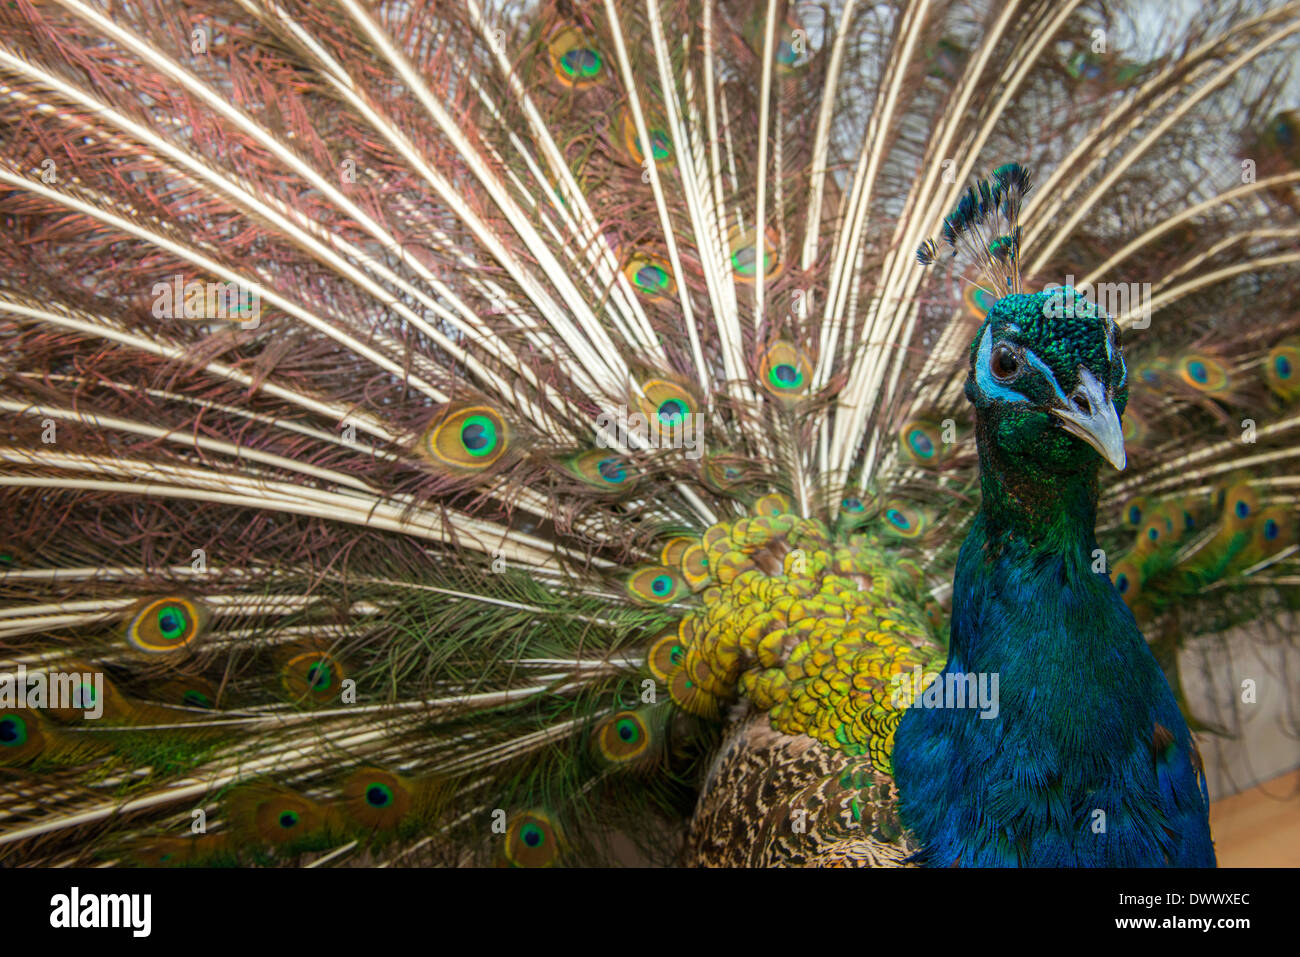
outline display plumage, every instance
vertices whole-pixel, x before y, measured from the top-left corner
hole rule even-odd
[[[1279,99],[1300,30],[1297,4],[1211,4],[1172,31],[1089,3],[548,3],[517,5],[219,0],[135,4],[16,0],[0,8],[0,267],[1,557],[0,674],[23,670],[52,695],[35,707],[0,697],[0,854],[16,864],[585,863],[608,860],[629,837],[651,859],[703,864],[1212,864],[1203,786],[1175,657],[1187,636],[1290,614],[1296,603],[1297,318],[1294,111]],[[1000,714],[908,706],[938,673],[1000,674]],[[1058,397],[990,380],[1001,345],[1042,384],[1114,404],[1111,424],[1050,412]],[[1078,318],[1043,319],[1045,304],[1121,279],[1139,289]]]

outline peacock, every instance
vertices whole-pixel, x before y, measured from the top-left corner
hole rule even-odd
[[[573,866],[630,862],[708,866],[1213,866],[1206,777],[1194,736],[1225,733],[1184,690],[1177,653],[1197,636],[1291,620],[1300,605],[1295,468],[1300,449],[1300,153],[1295,92],[1300,3],[1221,0],[1169,9],[1085,0],[600,0],[6,0],[0,22],[0,862],[22,866]]]

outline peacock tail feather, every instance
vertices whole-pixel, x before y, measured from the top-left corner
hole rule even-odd
[[[1179,689],[1176,649],[1191,636],[1291,614],[1300,602],[1295,469],[1300,429],[1296,111],[1284,97],[1300,34],[1300,4],[1214,0],[1171,26],[1098,2],[670,2],[257,0],[15,1],[0,5],[0,676],[0,859],[14,864],[231,865],[581,864],[610,860],[629,839],[649,861],[745,864],[903,864],[919,847],[900,822],[892,766],[895,728],[947,657],[952,573],[980,497],[972,417],[963,394],[972,337],[1000,298],[1053,284],[1097,290],[1129,357],[1128,470],[1103,486],[1098,530],[1103,563]]]

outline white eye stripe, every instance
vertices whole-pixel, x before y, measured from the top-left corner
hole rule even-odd
[[[1048,381],[1063,404],[1069,403],[1052,370],[1030,350],[1024,349],[1024,355],[1029,364],[1035,367]]]

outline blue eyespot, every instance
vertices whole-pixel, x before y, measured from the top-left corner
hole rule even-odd
[[[933,443],[929,437],[924,431],[918,429],[913,431],[909,438],[909,443],[916,454],[922,458],[929,458],[933,456],[934,452],[934,447]]]
[[[1281,531],[1276,521],[1272,519],[1268,519],[1265,524],[1264,529],[1264,535],[1265,539],[1271,541],[1276,539]]]
[[[1142,512],[1138,506],[1135,505],[1130,507],[1128,515],[1129,521],[1131,524],[1136,525],[1141,522]]]
[[[659,289],[666,285],[667,275],[660,267],[653,265],[648,265],[639,269],[636,274],[636,284],[642,288],[649,289]]]
[[[673,424],[683,420],[689,411],[684,403],[676,399],[669,399],[660,405],[657,411],[659,418],[666,423]]]
[[[1248,503],[1244,501],[1238,501],[1235,506],[1235,513],[1239,519],[1244,519],[1250,514],[1250,507]]]
[[[795,388],[801,384],[801,376],[799,371],[794,365],[787,363],[781,363],[772,367],[770,373],[772,384],[781,388]]]
[[[480,451],[488,445],[489,438],[483,425],[472,421],[463,428],[461,435],[465,448],[471,451]]]
[[[659,575],[654,578],[651,584],[651,588],[654,593],[658,595],[665,595],[670,592],[672,585],[672,581],[670,577],[666,575]]]
[[[598,464],[598,472],[604,480],[612,484],[621,484],[627,479],[627,472],[621,460],[616,457],[610,457],[601,460]]]
[[[185,705],[202,708],[212,708],[212,700],[204,693],[195,689],[190,689],[185,691],[182,697],[182,701]]]
[[[1292,372],[1292,366],[1288,357],[1284,355],[1278,355],[1275,360],[1275,370],[1279,379],[1290,379]]]
[[[92,686],[79,682],[73,687],[72,702],[72,708],[87,709],[93,708],[96,700],[95,690]]]
[[[9,747],[16,747],[25,743],[27,739],[27,731],[25,722],[20,718],[14,715],[9,715],[0,720],[0,746]]]
[[[1126,593],[1129,589],[1129,582],[1128,578],[1125,574],[1121,573],[1116,578],[1115,584],[1118,592],[1122,594]]]

